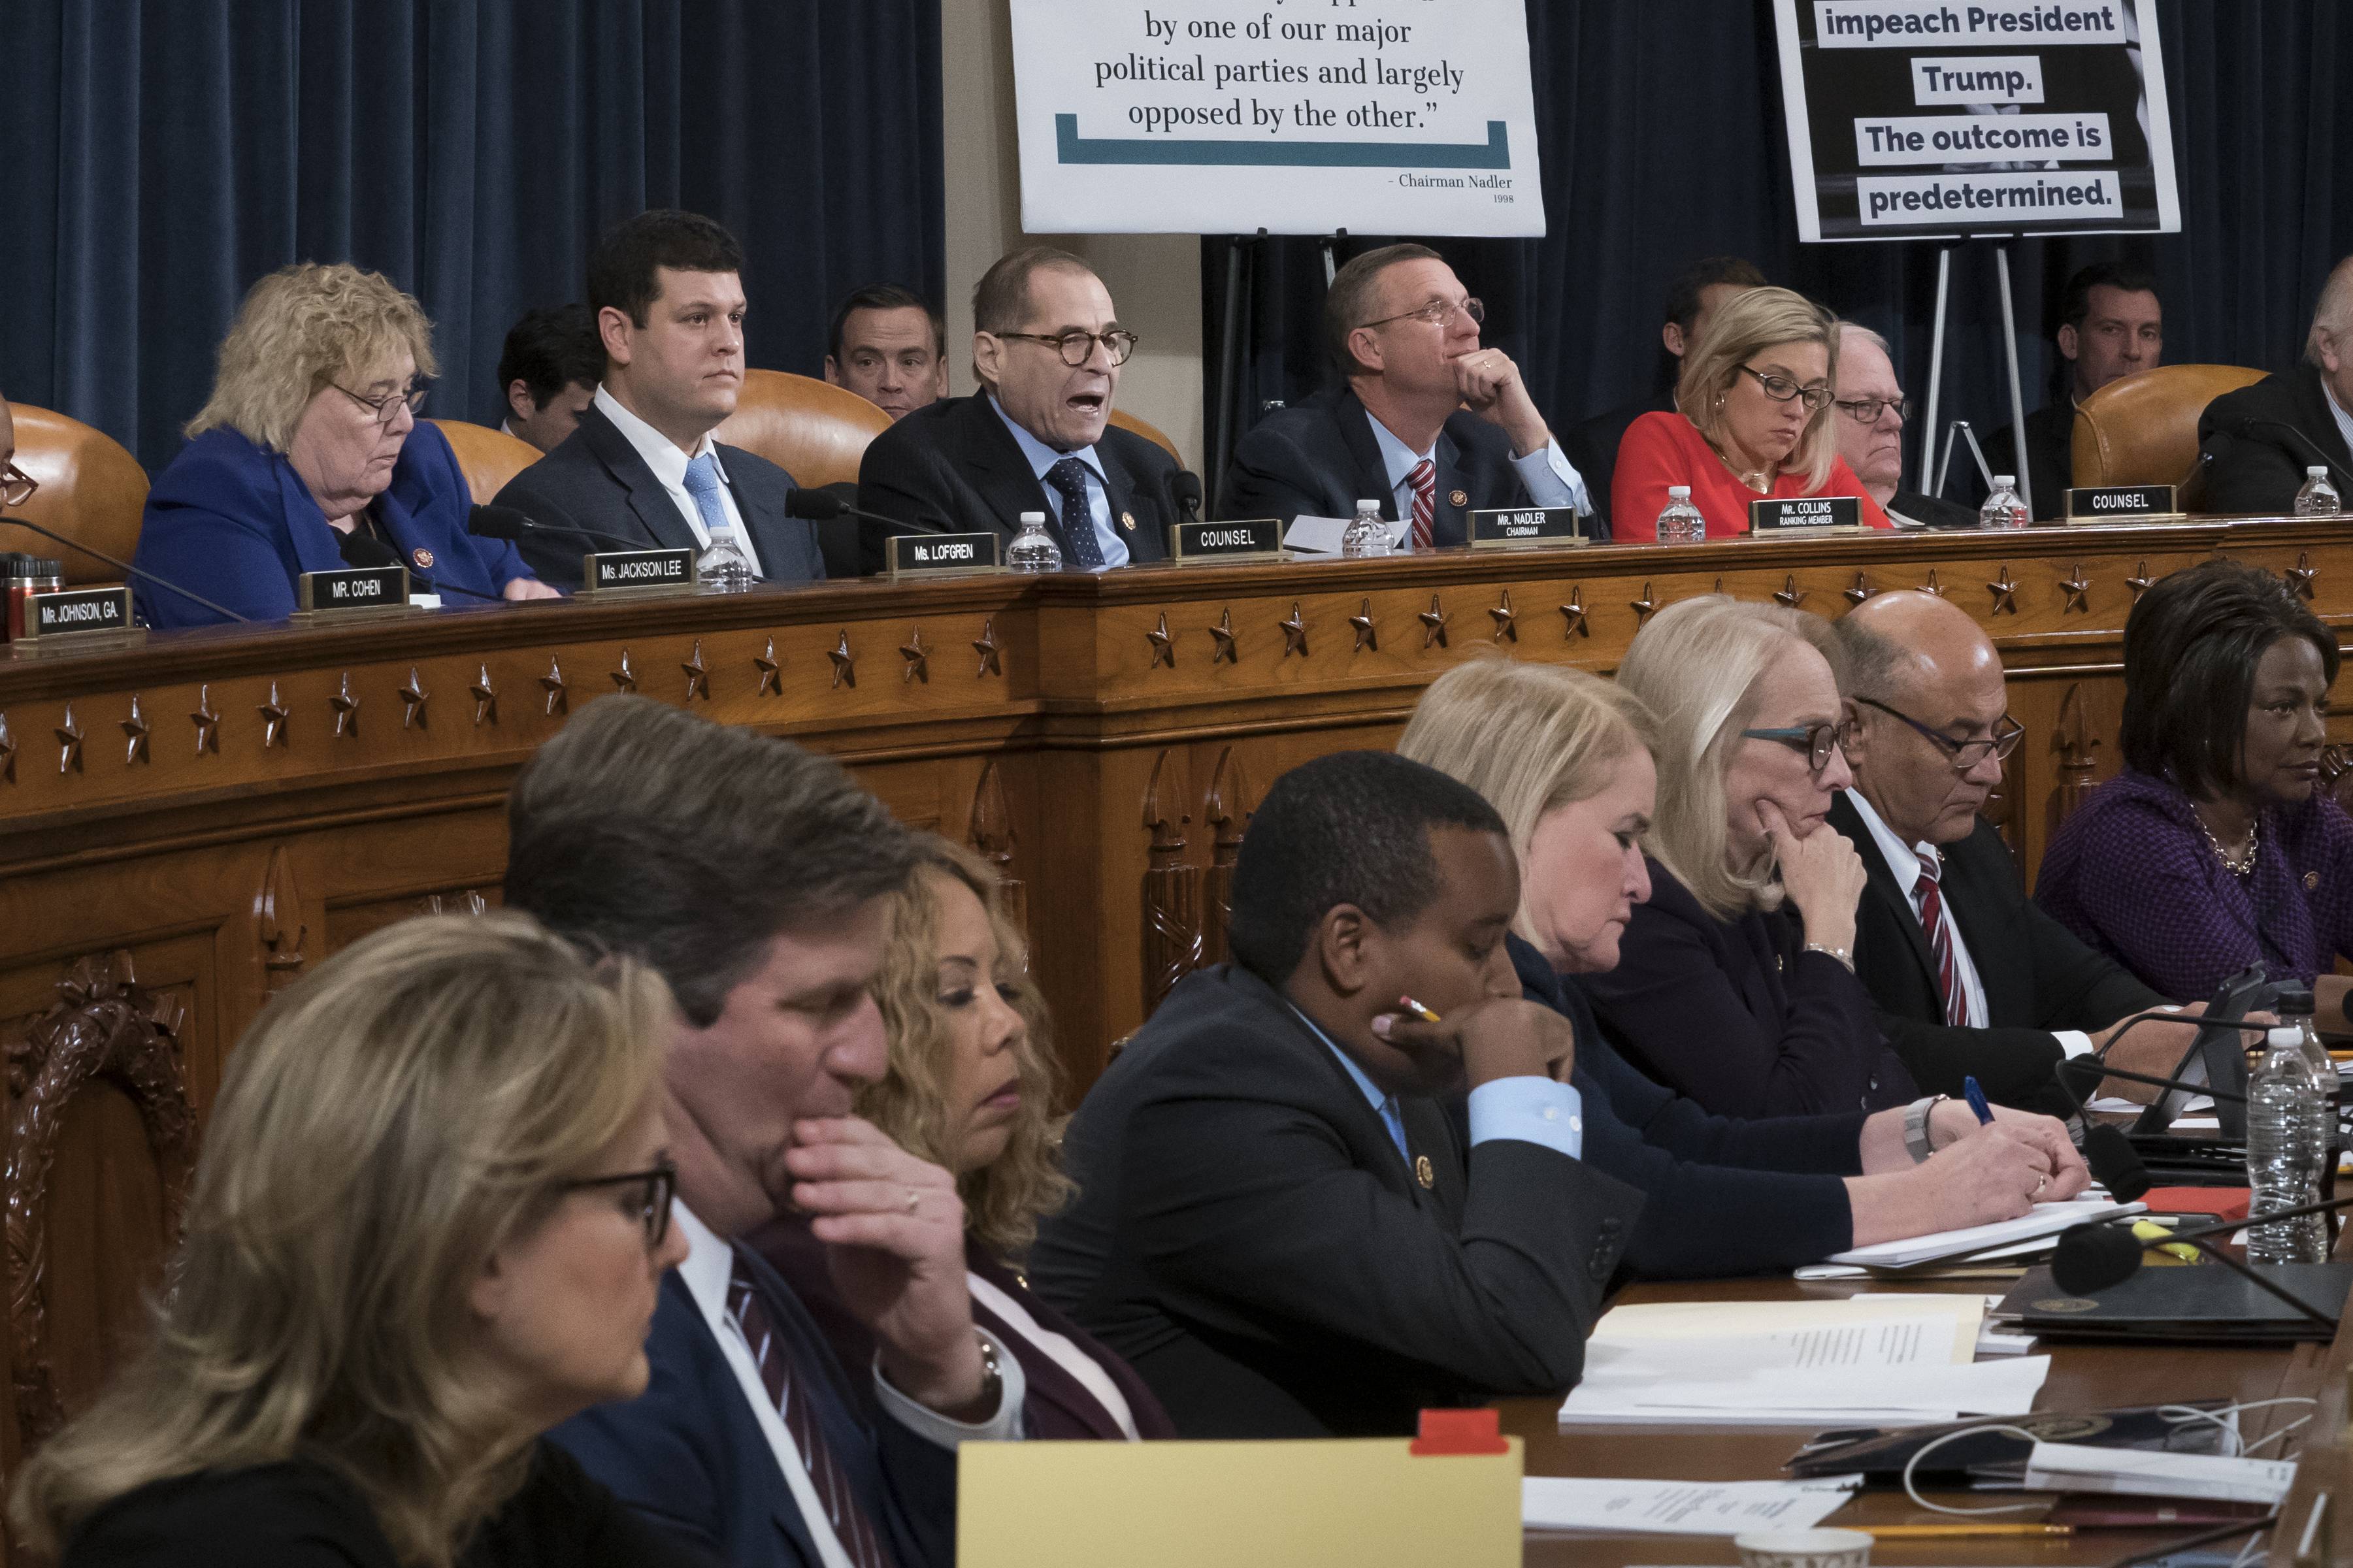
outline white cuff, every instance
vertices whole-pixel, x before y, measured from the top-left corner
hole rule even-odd
[[[2091,1054],[2097,1048],[2088,1034],[2079,1031],[2052,1031],[2052,1037],[2059,1044],[2066,1058],[2072,1059]]]
[[[964,1441],[1017,1441],[1025,1436],[1021,1415],[1026,1397],[1026,1373],[1009,1347],[999,1346],[1000,1396],[997,1411],[984,1424],[958,1423],[920,1404],[891,1384],[882,1373],[879,1351],[871,1373],[883,1410],[902,1426],[934,1444],[952,1450]]]
[[[1574,506],[1580,514],[1591,515],[1594,510],[1585,482],[1560,448],[1556,438],[1540,450],[1512,458],[1512,463],[1536,505],[1544,507]]]

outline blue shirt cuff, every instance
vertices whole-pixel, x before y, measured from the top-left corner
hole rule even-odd
[[[1493,1139],[1516,1139],[1551,1148],[1573,1159],[1582,1159],[1581,1095],[1573,1086],[1536,1076],[1496,1079],[1474,1089],[1468,1097],[1470,1139],[1473,1146]]]
[[[1541,450],[1511,459],[1535,503],[1543,507],[1574,506],[1580,514],[1590,515],[1593,510],[1586,484],[1554,439]]]

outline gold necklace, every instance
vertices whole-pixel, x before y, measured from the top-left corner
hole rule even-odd
[[[2257,860],[2259,819],[2250,822],[2244,843],[2237,858],[2224,849],[2200,815],[2198,822],[2218,858],[2232,875],[2243,878],[2252,872]]]

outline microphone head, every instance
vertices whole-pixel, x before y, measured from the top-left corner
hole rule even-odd
[[[476,504],[470,510],[468,526],[472,536],[512,541],[522,539],[527,530],[534,526],[533,520],[517,509],[498,505]]]
[[[1189,511],[1198,511],[1203,501],[1203,487],[1199,477],[1191,471],[1179,468],[1170,477],[1169,485],[1172,497],[1180,509]]]
[[[828,521],[840,517],[844,511],[844,503],[836,496],[823,489],[805,488],[796,488],[787,491],[786,498],[786,516],[811,521]]]
[[[2128,1278],[2141,1267],[2143,1245],[2127,1228],[2104,1224],[2073,1229],[2062,1235],[2055,1248],[2052,1265],[2053,1281],[2070,1295],[2087,1295],[2115,1286]]]
[[[2148,1172],[2124,1132],[2112,1124],[2097,1123],[2088,1126],[2081,1147],[2094,1176],[2120,1202],[2136,1202],[2147,1192],[2152,1184]]]
[[[398,552],[386,542],[372,536],[354,535],[343,542],[343,553],[347,563],[356,567],[374,568],[406,564]]]

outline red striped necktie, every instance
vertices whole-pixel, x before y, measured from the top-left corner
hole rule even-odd
[[[1960,983],[1951,933],[1944,916],[1939,880],[1940,862],[1933,851],[1917,851],[1920,869],[1915,888],[1919,918],[1936,965],[1938,984],[1944,999],[1947,1023],[1957,1027],[1968,1024],[1968,999]]]
[[[1424,458],[1407,475],[1407,481],[1414,488],[1414,497],[1411,511],[1411,543],[1413,548],[1422,550],[1432,548],[1434,542],[1435,473],[1433,461]]]

